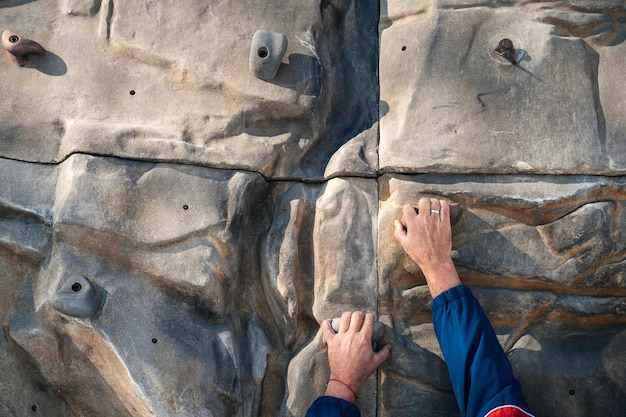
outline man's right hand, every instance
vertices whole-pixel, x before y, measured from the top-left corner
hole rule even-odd
[[[403,208],[402,221],[395,220],[394,236],[408,254],[417,264],[424,274],[433,298],[450,288],[460,285],[461,283],[451,258],[451,252],[452,242],[450,220],[450,209],[448,201],[428,198],[421,198],[418,203],[419,215],[413,206],[407,204]]]

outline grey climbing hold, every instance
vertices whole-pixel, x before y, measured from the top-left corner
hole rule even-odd
[[[54,309],[62,313],[73,317],[82,318],[94,317],[99,310],[104,300],[104,291],[100,290],[85,277],[80,275],[76,275],[71,277],[64,282],[52,298],[51,303]]]
[[[286,35],[265,30],[258,30],[254,35],[252,41],[249,58],[249,64],[250,72],[256,77],[262,80],[271,80],[276,76],[288,43]]]
[[[378,342],[384,336],[385,330],[385,325],[378,321],[374,321],[374,327],[372,337],[372,343]],[[339,331],[340,324],[341,318],[333,318],[331,324],[332,327],[335,332]]]

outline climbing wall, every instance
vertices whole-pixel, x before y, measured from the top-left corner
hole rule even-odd
[[[0,416],[100,417],[191,416],[197,417],[302,416],[313,399],[323,394],[329,373],[319,322],[348,310],[372,311],[386,327],[381,343],[392,343],[392,357],[361,388],[359,404],[364,416],[459,416],[444,361],[432,328],[429,295],[423,276],[392,236],[401,207],[426,195],[460,203],[464,214],[453,230],[453,258],[461,276],[482,303],[537,416],[619,416],[626,410],[626,96],[622,81],[626,58],[626,6],[622,0],[566,0],[558,2],[502,0],[341,0],[269,2],[258,0],[0,0],[0,325]]]

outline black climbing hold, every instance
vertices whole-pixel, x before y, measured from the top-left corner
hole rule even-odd
[[[517,58],[513,43],[510,39],[506,38],[500,41],[495,51],[497,54],[511,62],[513,64],[517,64]]]

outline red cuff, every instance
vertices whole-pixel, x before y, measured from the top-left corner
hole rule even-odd
[[[533,415],[528,413],[520,408],[516,406],[508,405],[504,405],[506,406],[501,406],[494,409],[487,413],[484,417],[534,417]]]

